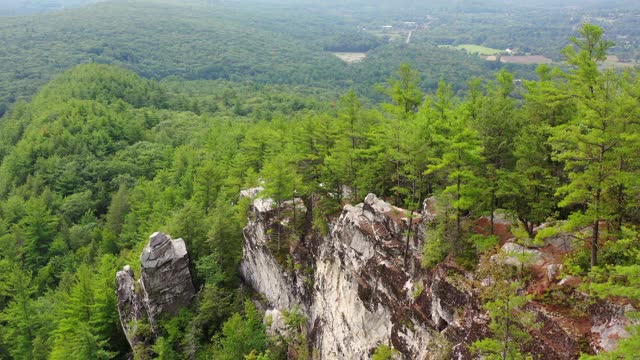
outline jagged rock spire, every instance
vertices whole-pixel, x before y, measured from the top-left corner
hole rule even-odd
[[[185,243],[183,239],[172,240],[170,236],[156,231],[150,237],[149,242],[141,255],[141,277],[138,281],[139,287],[136,286],[134,273],[129,264],[116,274],[119,316],[123,329],[131,347],[135,349],[138,344],[147,342],[149,334],[145,334],[139,331],[141,324],[148,323],[152,332],[154,333],[158,318],[163,314],[175,314],[181,309],[190,305],[195,293],[189,268],[189,258]]]

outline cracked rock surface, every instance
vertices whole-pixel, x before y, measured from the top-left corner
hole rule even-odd
[[[195,295],[195,291],[189,268],[189,258],[184,239],[172,239],[169,235],[157,232],[150,236],[149,242],[141,255],[141,278],[136,282],[134,272],[128,264],[116,274],[116,291],[118,299],[118,311],[121,324],[128,341],[133,350],[137,344],[148,342],[147,334],[141,334],[137,331],[141,323],[148,323],[153,331],[159,317],[163,314],[176,314],[181,308],[189,306]]]
[[[425,200],[421,213],[415,213],[393,206],[370,193],[360,205],[345,205],[340,215],[331,220],[325,234],[313,229],[309,220],[301,226],[304,234],[284,230],[291,221],[293,202],[285,202],[278,210],[272,200],[258,198],[254,200],[245,229],[241,273],[245,282],[260,294],[259,298],[274,328],[280,312],[297,306],[306,315],[309,346],[320,359],[369,359],[377,346],[384,344],[394,346],[402,359],[472,359],[467,346],[488,334],[489,317],[481,307],[478,288],[482,284],[473,274],[452,264],[441,264],[429,270],[420,267],[425,230],[436,217],[436,201],[432,198]],[[540,359],[577,359],[582,351],[594,352],[614,347],[616,337],[623,336],[622,326],[625,322],[619,311],[608,315],[597,309],[588,312],[579,322],[533,301],[529,307],[543,327],[532,335],[533,340],[526,350],[534,354],[544,354]],[[296,199],[297,219],[313,219],[310,202]],[[291,239],[281,247],[274,246],[277,231],[279,238]],[[517,253],[523,252],[512,244],[505,249]],[[537,252],[531,254],[535,263]],[[590,350],[584,344],[592,344]],[[557,273],[551,275],[554,281]]]

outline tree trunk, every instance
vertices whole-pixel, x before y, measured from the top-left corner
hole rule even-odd
[[[456,245],[460,242],[461,238],[461,210],[459,204],[461,196],[460,192],[461,190],[461,181],[460,177],[458,177],[457,182],[456,192],[457,192],[456,196],[457,200],[456,205],[456,241]],[[456,246],[453,248],[456,249]]]
[[[597,265],[598,248],[599,234],[599,221],[600,220],[596,219],[593,225],[594,229],[593,230],[593,236],[591,254],[591,260],[590,264],[592,268],[593,267]]]
[[[617,190],[617,219],[616,230],[620,231],[622,228],[624,208],[625,203],[624,198],[624,185],[620,184]],[[624,158],[620,157],[618,170],[621,174],[624,169]]]
[[[403,260],[405,268],[406,268],[407,263],[407,259],[409,244],[411,236],[411,232],[413,223],[412,218],[413,220],[413,209],[411,209],[409,218],[407,235],[406,238],[405,243],[404,256]]]
[[[596,201],[596,216],[595,220],[593,224],[593,234],[591,254],[591,260],[590,264],[592,268],[597,265],[598,250],[599,234],[599,221],[600,219],[599,212],[601,196],[601,189],[597,189],[595,203]]]
[[[495,188],[493,188],[491,192],[490,209],[491,213],[490,214],[490,234],[493,235],[495,234],[494,227],[494,217],[496,197],[495,192]]]

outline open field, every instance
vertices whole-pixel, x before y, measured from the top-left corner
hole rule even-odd
[[[619,60],[618,56],[613,55],[609,55],[606,60],[603,64],[604,67],[609,67],[622,68],[629,67],[640,66],[640,64],[632,62],[623,62]]]
[[[355,63],[360,62],[366,58],[367,54],[366,53],[358,52],[335,52],[333,54],[342,60],[347,63]]]
[[[441,45],[441,47],[453,48],[455,49],[464,50],[470,53],[476,53],[480,55],[495,55],[503,53],[505,51],[501,50],[478,45],[468,44],[462,44],[457,46],[445,45]]]
[[[540,55],[529,55],[527,56],[503,56],[499,58],[502,63],[523,64],[548,64],[553,62],[552,60],[544,56]]]

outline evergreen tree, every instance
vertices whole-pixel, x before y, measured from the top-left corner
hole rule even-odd
[[[442,193],[444,200],[448,198],[455,213],[455,232],[453,249],[457,249],[463,236],[462,225],[462,217],[476,204],[480,192],[478,186],[480,182],[478,175],[478,170],[483,160],[482,154],[483,150],[478,132],[468,125],[467,117],[457,111],[445,126],[448,127],[446,133],[449,137],[443,140],[443,150],[442,158],[436,159],[434,163],[427,167],[426,174],[442,173],[445,177],[446,185]]]
[[[418,86],[420,77],[416,70],[406,64],[402,64],[398,70],[396,77],[388,80],[388,87],[381,90],[392,100],[391,104],[383,104],[390,120],[383,124],[380,131],[382,145],[384,150],[382,155],[393,165],[394,171],[391,179],[394,184],[392,189],[395,194],[395,205],[400,207],[407,192],[411,192],[413,181],[407,178],[406,170],[412,169],[410,165],[406,168],[408,161],[416,155],[408,142],[409,130],[413,129],[412,125],[419,107],[422,102],[423,95]]]
[[[105,306],[115,305],[114,301],[101,294],[99,303],[96,298],[97,294],[105,291],[104,287],[93,288],[97,285],[103,285],[104,283],[95,284],[90,266],[83,265],[78,268],[73,285],[66,297],[66,302],[62,311],[61,316],[54,334],[54,344],[50,355],[50,359],[111,359],[116,355],[108,350],[107,338],[101,337],[100,332],[106,330],[105,326],[113,325],[113,318],[105,317],[100,312],[107,310]]]
[[[25,237],[24,252],[25,259],[30,268],[35,269],[42,267],[47,262],[50,245],[56,236],[58,230],[59,218],[52,213],[44,198],[40,197],[31,197],[26,204],[26,213],[19,225]]]
[[[613,71],[602,72],[597,68],[606,58],[606,52],[614,44],[602,38],[603,30],[595,25],[585,24],[579,31],[583,38],[571,38],[573,45],[563,50],[568,62],[576,68],[567,75],[569,93],[578,102],[578,111],[575,117],[566,124],[556,127],[552,140],[557,153],[557,159],[563,161],[570,181],[557,191],[563,196],[560,206],[580,205],[583,210],[572,214],[571,222],[574,227],[582,227],[588,225],[592,226],[591,245],[591,267],[598,263],[598,249],[600,245],[601,220],[609,220],[614,216],[615,208],[613,203],[607,200],[606,194],[612,191],[616,187],[615,177],[619,170],[619,162],[615,154],[616,148],[625,146],[620,140],[621,131],[624,127],[615,110],[615,100],[619,92],[618,77]]]
[[[254,351],[261,352],[266,349],[267,339],[264,326],[261,315],[249,301],[245,302],[244,315],[236,313],[224,324],[221,336],[216,342],[216,349],[214,352],[214,358],[224,360],[231,360],[242,359]]]
[[[0,287],[0,295],[8,297],[10,299],[6,307],[0,314],[0,319],[7,324],[0,333],[2,336],[0,343],[4,345],[13,359],[31,359],[33,355],[33,342],[36,336],[35,330],[34,307],[32,303],[32,297],[36,293],[36,289],[32,282],[32,275],[30,271],[24,271],[16,264],[10,264],[7,268],[8,272],[3,274],[2,283]]]
[[[514,142],[521,127],[520,121],[515,112],[515,100],[511,97],[514,87],[513,82],[515,77],[511,74],[503,70],[496,75],[496,81],[487,84],[487,95],[481,101],[481,105],[474,118],[474,113],[471,114],[472,124],[478,131],[482,140],[484,164],[481,176],[485,179],[482,189],[485,194],[482,206],[489,212],[490,222],[490,233],[494,235],[494,212],[498,208],[504,189],[504,184],[508,175],[513,169],[515,164],[514,153]]]
[[[513,273],[514,269],[499,260],[495,262],[487,257],[483,257],[477,270],[482,279],[490,279],[490,285],[482,288],[480,295],[484,306],[492,320],[489,324],[490,336],[476,341],[471,344],[470,349],[475,355],[489,359],[512,360],[529,358],[528,354],[522,353],[521,350],[531,338],[529,331],[537,327],[534,314],[525,310],[524,306],[532,299],[531,295],[523,294],[523,282],[514,278]],[[502,257],[507,255],[501,252],[497,256]]]
[[[537,70],[540,79],[536,81],[526,81],[524,85],[526,89],[525,98],[526,102],[520,112],[522,126],[514,141],[514,154],[516,162],[513,172],[507,174],[502,190],[505,207],[513,211],[528,233],[530,238],[534,238],[534,228],[556,214],[558,199],[555,195],[559,186],[566,181],[561,162],[553,159],[553,149],[549,142],[554,127],[567,123],[575,111],[575,104],[572,99],[567,99],[565,94],[560,90],[558,82],[561,75],[557,69],[553,70],[546,65],[540,65]]]

